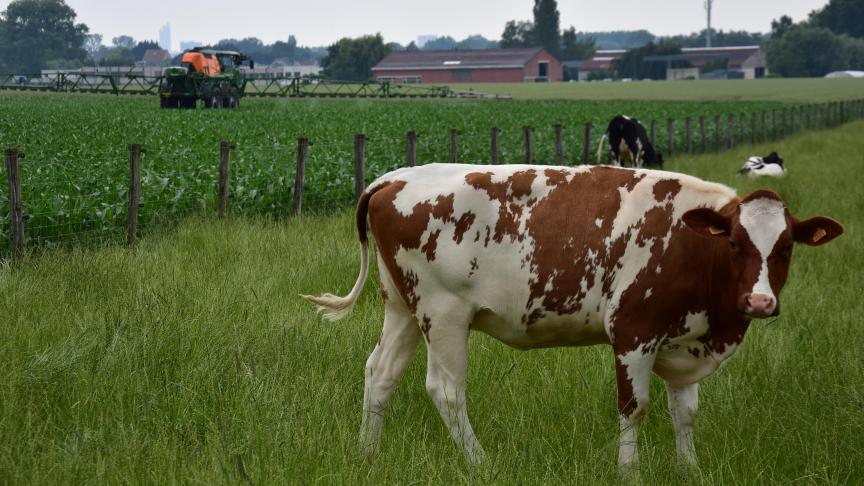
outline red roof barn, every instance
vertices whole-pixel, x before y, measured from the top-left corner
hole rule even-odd
[[[542,82],[563,81],[563,70],[561,62],[543,48],[520,48],[513,49],[456,50],[444,51],[402,51],[392,53],[371,69],[376,80],[397,83],[447,83],[470,82],[474,83],[495,82]]]

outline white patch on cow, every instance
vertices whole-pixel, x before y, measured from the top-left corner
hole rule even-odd
[[[602,228],[603,220],[602,218],[596,218],[595,220],[595,224],[597,227],[598,228]]]
[[[644,298],[646,300],[650,298],[653,293],[653,292],[652,288],[648,288],[645,293]]]
[[[759,275],[751,293],[766,295],[776,299],[770,285],[768,265],[767,260],[780,236],[787,227],[785,208],[782,202],[771,198],[759,198],[741,204],[739,221],[758,251],[762,261]]]

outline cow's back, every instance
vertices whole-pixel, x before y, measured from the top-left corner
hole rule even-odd
[[[518,347],[594,343],[605,338],[604,320],[620,306],[622,293],[646,275],[645,268],[652,264],[659,268],[683,212],[698,206],[721,207],[734,195],[729,188],[668,172],[600,167],[553,167],[518,165],[486,166],[451,164],[435,164],[391,172],[370,185],[369,218],[380,256],[400,295],[413,313],[448,294],[468,302],[477,314],[474,326]]]

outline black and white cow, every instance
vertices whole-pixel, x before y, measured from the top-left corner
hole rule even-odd
[[[739,171],[739,175],[745,175],[752,178],[763,176],[780,177],[785,175],[784,161],[776,152],[772,152],[768,155],[763,157],[755,156],[751,156],[745,163]]]
[[[602,156],[603,143],[607,138],[611,161],[614,165],[621,166],[625,160],[630,162],[636,167],[651,166],[662,167],[663,162],[662,155],[656,151],[652,145],[644,127],[637,119],[622,115],[618,115],[611,120],[598,149],[598,163]]]

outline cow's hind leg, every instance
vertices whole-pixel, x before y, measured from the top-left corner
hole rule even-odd
[[[390,397],[405,369],[416,351],[419,338],[421,333],[413,316],[402,306],[388,302],[385,306],[384,324],[380,340],[367,361],[365,371],[365,381],[362,423],[360,437],[361,451],[370,459],[377,455],[383,415]]]
[[[427,389],[454,441],[462,448],[469,463],[476,464],[483,462],[485,454],[474,433],[468,417],[466,395],[466,380],[470,311],[457,304],[452,306],[443,306],[437,309],[434,316],[418,312],[418,318],[428,345]],[[448,312],[440,312],[447,307]]]
[[[638,428],[647,410],[649,395],[650,375],[656,355],[640,346],[639,348],[625,352],[616,350],[616,378],[618,390],[618,405],[620,418],[619,468],[624,479],[634,479],[638,474],[638,466],[639,462],[637,442]]]

